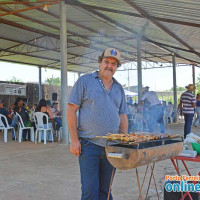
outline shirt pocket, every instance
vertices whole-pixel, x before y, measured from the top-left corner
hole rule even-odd
[[[104,96],[102,91],[99,89],[95,89],[97,90],[88,90],[85,96],[84,100],[88,100],[90,103],[94,102],[92,103],[100,101]]]
[[[119,111],[122,101],[122,95],[118,92],[117,91],[116,95],[113,95],[110,97],[112,102],[113,102],[113,104]]]

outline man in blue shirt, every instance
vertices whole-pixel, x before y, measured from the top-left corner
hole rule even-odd
[[[113,168],[107,159],[105,151],[106,140],[97,138],[96,136],[104,136],[108,133],[127,133],[128,129],[127,108],[124,91],[121,85],[113,77],[114,74],[118,66],[120,66],[120,54],[118,50],[111,48],[107,48],[99,58],[99,71],[89,74],[81,76],[75,84],[71,92],[68,103],[67,114],[68,124],[71,137],[70,151],[75,155],[79,157],[79,161],[81,176],[82,192],[82,196],[81,200],[106,200],[108,195],[109,186],[113,169]],[[75,114],[79,111],[79,117]],[[112,200],[112,194],[109,199]]]

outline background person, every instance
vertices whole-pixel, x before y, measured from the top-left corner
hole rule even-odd
[[[79,156],[79,161],[81,176],[82,192],[82,196],[81,200],[107,200],[109,186],[113,169],[112,165],[108,162],[105,151],[106,140],[97,138],[95,136],[104,136],[108,133],[128,133],[128,123],[127,114],[128,112],[123,88],[113,77],[114,74],[117,68],[120,64],[120,54],[118,50],[111,48],[107,48],[99,58],[99,71],[89,74],[81,76],[75,84],[71,92],[69,99],[67,111],[68,126],[70,131],[71,139],[70,150],[74,155]],[[79,109],[79,118],[77,119],[76,113]],[[112,194],[109,199],[112,200]],[[78,121],[78,127],[76,126]]]
[[[143,130],[144,132],[148,131],[149,127],[148,128],[148,123],[147,123],[149,120],[149,106],[150,108],[149,102],[145,99],[146,100],[142,101],[143,105],[142,107],[143,109],[142,113],[144,118],[145,123],[143,123]],[[149,87],[147,86],[145,87],[143,87],[142,90],[142,97],[146,91]]]
[[[166,113],[167,121],[167,123],[173,123],[173,112],[174,110],[172,102],[168,102]]]
[[[58,103],[54,102],[51,109],[52,113],[52,114],[54,118],[53,118],[56,123],[56,129],[58,132],[61,126],[62,128],[62,124],[61,113],[58,108]]]
[[[23,121],[25,127],[31,127],[31,123],[29,115],[29,111],[28,110],[24,108],[24,102],[22,98],[21,97],[17,97],[15,102],[14,105],[15,105],[14,109],[14,113],[17,112],[21,117]],[[25,141],[27,140],[27,135],[28,137],[29,142],[30,140],[30,130],[23,130],[22,137],[24,142]]]
[[[196,88],[193,84],[189,84],[189,85],[185,87],[188,90],[182,94],[180,98],[179,108],[181,111],[181,115],[184,115],[185,124],[184,125],[184,138],[186,138],[187,134],[189,134],[191,132],[191,128],[194,115],[195,111],[196,101],[194,94],[192,93],[195,89]]]
[[[197,127],[196,124],[199,119],[199,127],[200,125],[200,93],[198,93],[196,97],[196,107],[195,111],[197,115],[193,123],[193,126],[196,127]]]
[[[128,121],[128,132],[129,134],[132,130],[133,132],[134,118],[134,117],[136,113],[136,111],[132,104],[132,102],[129,98],[127,101],[128,115],[127,113]]]
[[[53,120],[53,116],[51,110],[47,105],[47,101],[45,99],[41,99],[39,102],[38,106],[35,111],[36,112],[42,112],[48,115],[49,122],[48,125],[49,128],[52,128],[52,122],[51,124],[50,119]],[[49,133],[48,135],[49,139],[49,142],[52,142],[53,140],[53,134]],[[47,122],[45,116],[43,120],[44,126],[46,129],[47,127]],[[44,132],[42,132],[41,140],[43,141],[44,139]]]
[[[11,115],[14,114],[14,109],[15,105],[13,104],[11,104],[9,108],[9,112]]]
[[[10,111],[7,111],[4,107],[3,102],[4,101],[0,100],[0,114],[4,115],[7,119],[8,123],[10,127],[15,127],[15,125],[16,125],[18,121],[18,117],[15,115],[12,116],[9,112]],[[14,130],[12,128],[12,140],[15,140]],[[5,123],[4,119],[2,119],[3,122],[6,127],[6,121]]]
[[[158,98],[157,94],[153,91],[149,91],[149,87],[147,85],[144,89],[144,93],[141,99],[142,102],[147,101],[149,104],[149,125],[148,123],[149,131],[150,133],[155,131],[156,125],[159,124],[160,124],[160,131],[161,133],[165,133],[164,121],[163,118],[164,114],[162,106]]]

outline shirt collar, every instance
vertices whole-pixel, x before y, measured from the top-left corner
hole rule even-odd
[[[192,91],[187,90],[186,92],[192,93]]]
[[[98,73],[98,71],[96,71],[92,73],[92,76],[95,78],[99,78]],[[118,82],[113,76],[112,78],[114,83],[118,83]]]

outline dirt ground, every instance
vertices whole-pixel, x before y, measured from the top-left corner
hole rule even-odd
[[[9,140],[6,145],[3,141],[3,134],[0,132],[0,177],[1,175],[0,184],[0,200],[80,200],[81,191],[79,172],[78,159],[69,152],[69,146],[59,143],[48,143],[46,146],[42,144],[36,144],[29,142],[24,142],[20,143]],[[112,193],[115,200],[138,200],[138,190],[135,169],[131,170],[123,171],[117,170],[115,176],[112,188]],[[163,194],[164,176],[167,174],[172,175],[176,174],[172,164],[170,160],[167,160],[156,163],[155,168],[155,177],[157,184],[160,199],[163,199]],[[183,123],[179,122],[178,124],[173,124],[167,125],[166,130],[167,133],[178,133],[183,135]],[[190,169],[193,175],[196,175],[199,170],[200,172],[200,165],[197,163],[187,162]],[[149,191],[149,195],[148,199],[152,200],[157,199],[156,196],[155,186],[152,184]],[[146,167],[146,166],[138,168],[141,183]],[[199,127],[191,129],[193,130],[191,131],[200,135]],[[146,182],[143,191],[143,199],[145,196],[145,189],[148,187]],[[183,166],[180,164],[181,173],[184,174]],[[147,174],[148,178],[150,174],[150,169]]]

